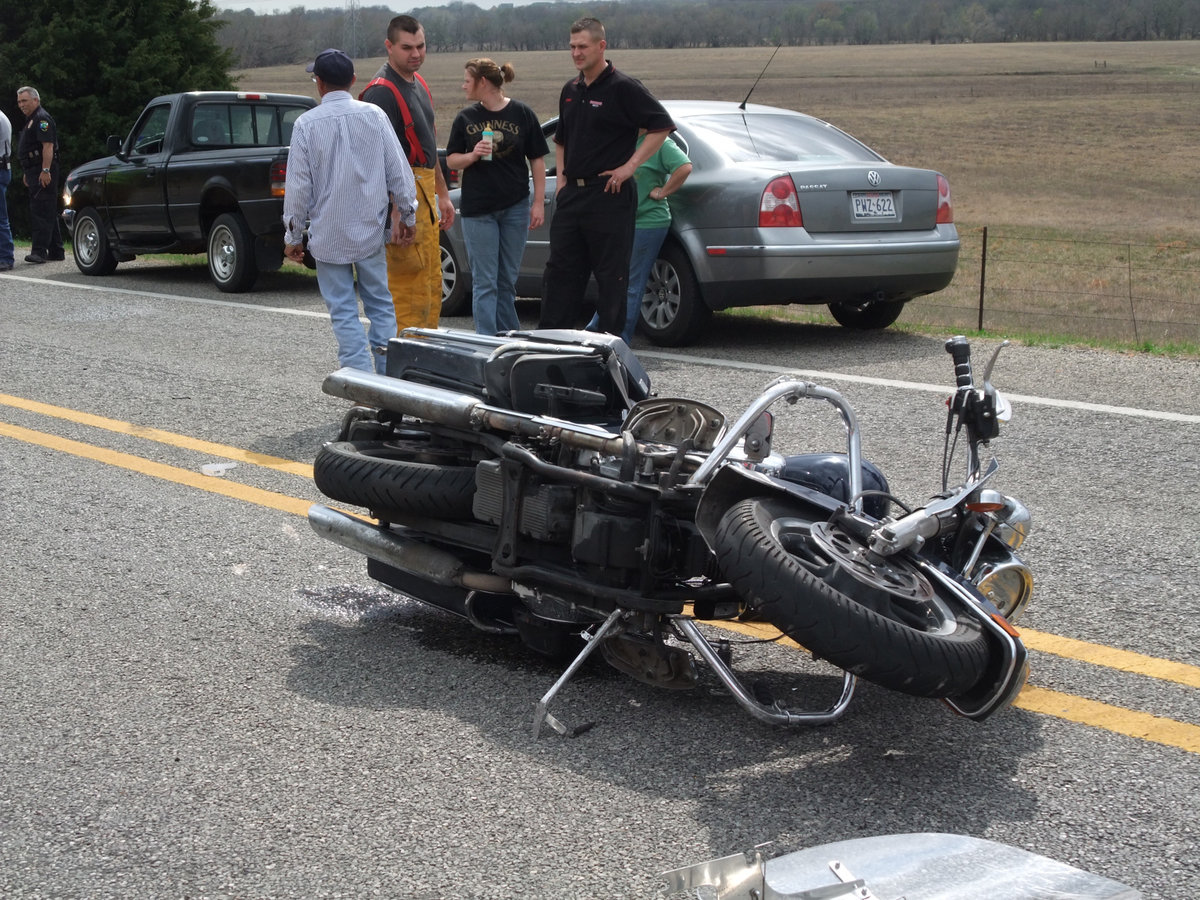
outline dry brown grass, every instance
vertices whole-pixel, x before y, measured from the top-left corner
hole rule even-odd
[[[1200,100],[1200,42],[1157,42],[816,47],[781,49],[753,94],[753,101],[810,112],[851,132],[896,163],[936,168],[950,178],[959,222],[966,225],[1039,227],[1141,240],[1200,239],[1200,206],[1192,202],[1196,164],[1196,110]],[[661,98],[742,100],[770,56],[772,48],[673,51],[615,51],[609,56],[624,70],[639,77]],[[555,114],[559,88],[574,70],[566,51],[497,54],[498,61],[513,61],[518,76],[508,91],[531,105],[542,118]],[[445,135],[461,103],[462,64],[474,54],[430,54],[422,71],[437,100],[439,134]],[[312,86],[301,64],[239,72],[243,88],[310,93]],[[380,57],[357,62],[361,85],[383,62]]]

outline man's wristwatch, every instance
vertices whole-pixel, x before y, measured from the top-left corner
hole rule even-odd
[[[46,173],[50,173],[52,169],[48,168],[42,168],[41,172]]]

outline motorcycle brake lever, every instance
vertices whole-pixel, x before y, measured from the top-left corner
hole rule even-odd
[[[983,376],[983,380],[986,386],[990,381],[993,370],[1001,351],[1011,342],[1008,340],[1003,340],[996,348],[989,360],[985,368]]]

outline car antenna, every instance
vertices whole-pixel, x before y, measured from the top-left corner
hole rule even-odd
[[[747,103],[752,93],[770,65],[782,44],[779,44],[775,49],[768,61],[752,85],[745,98],[738,108],[745,112]]]

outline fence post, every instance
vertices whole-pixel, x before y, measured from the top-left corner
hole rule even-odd
[[[981,262],[978,311],[978,321],[977,330],[982,332],[984,319],[984,297],[986,281],[986,270],[988,227],[985,224],[982,231]]]
[[[1131,259],[1132,255],[1131,244],[1127,244],[1127,280],[1128,296],[1131,312],[1131,316],[1135,338],[1135,343],[1138,343],[1138,331],[1132,285],[1132,264]]]

